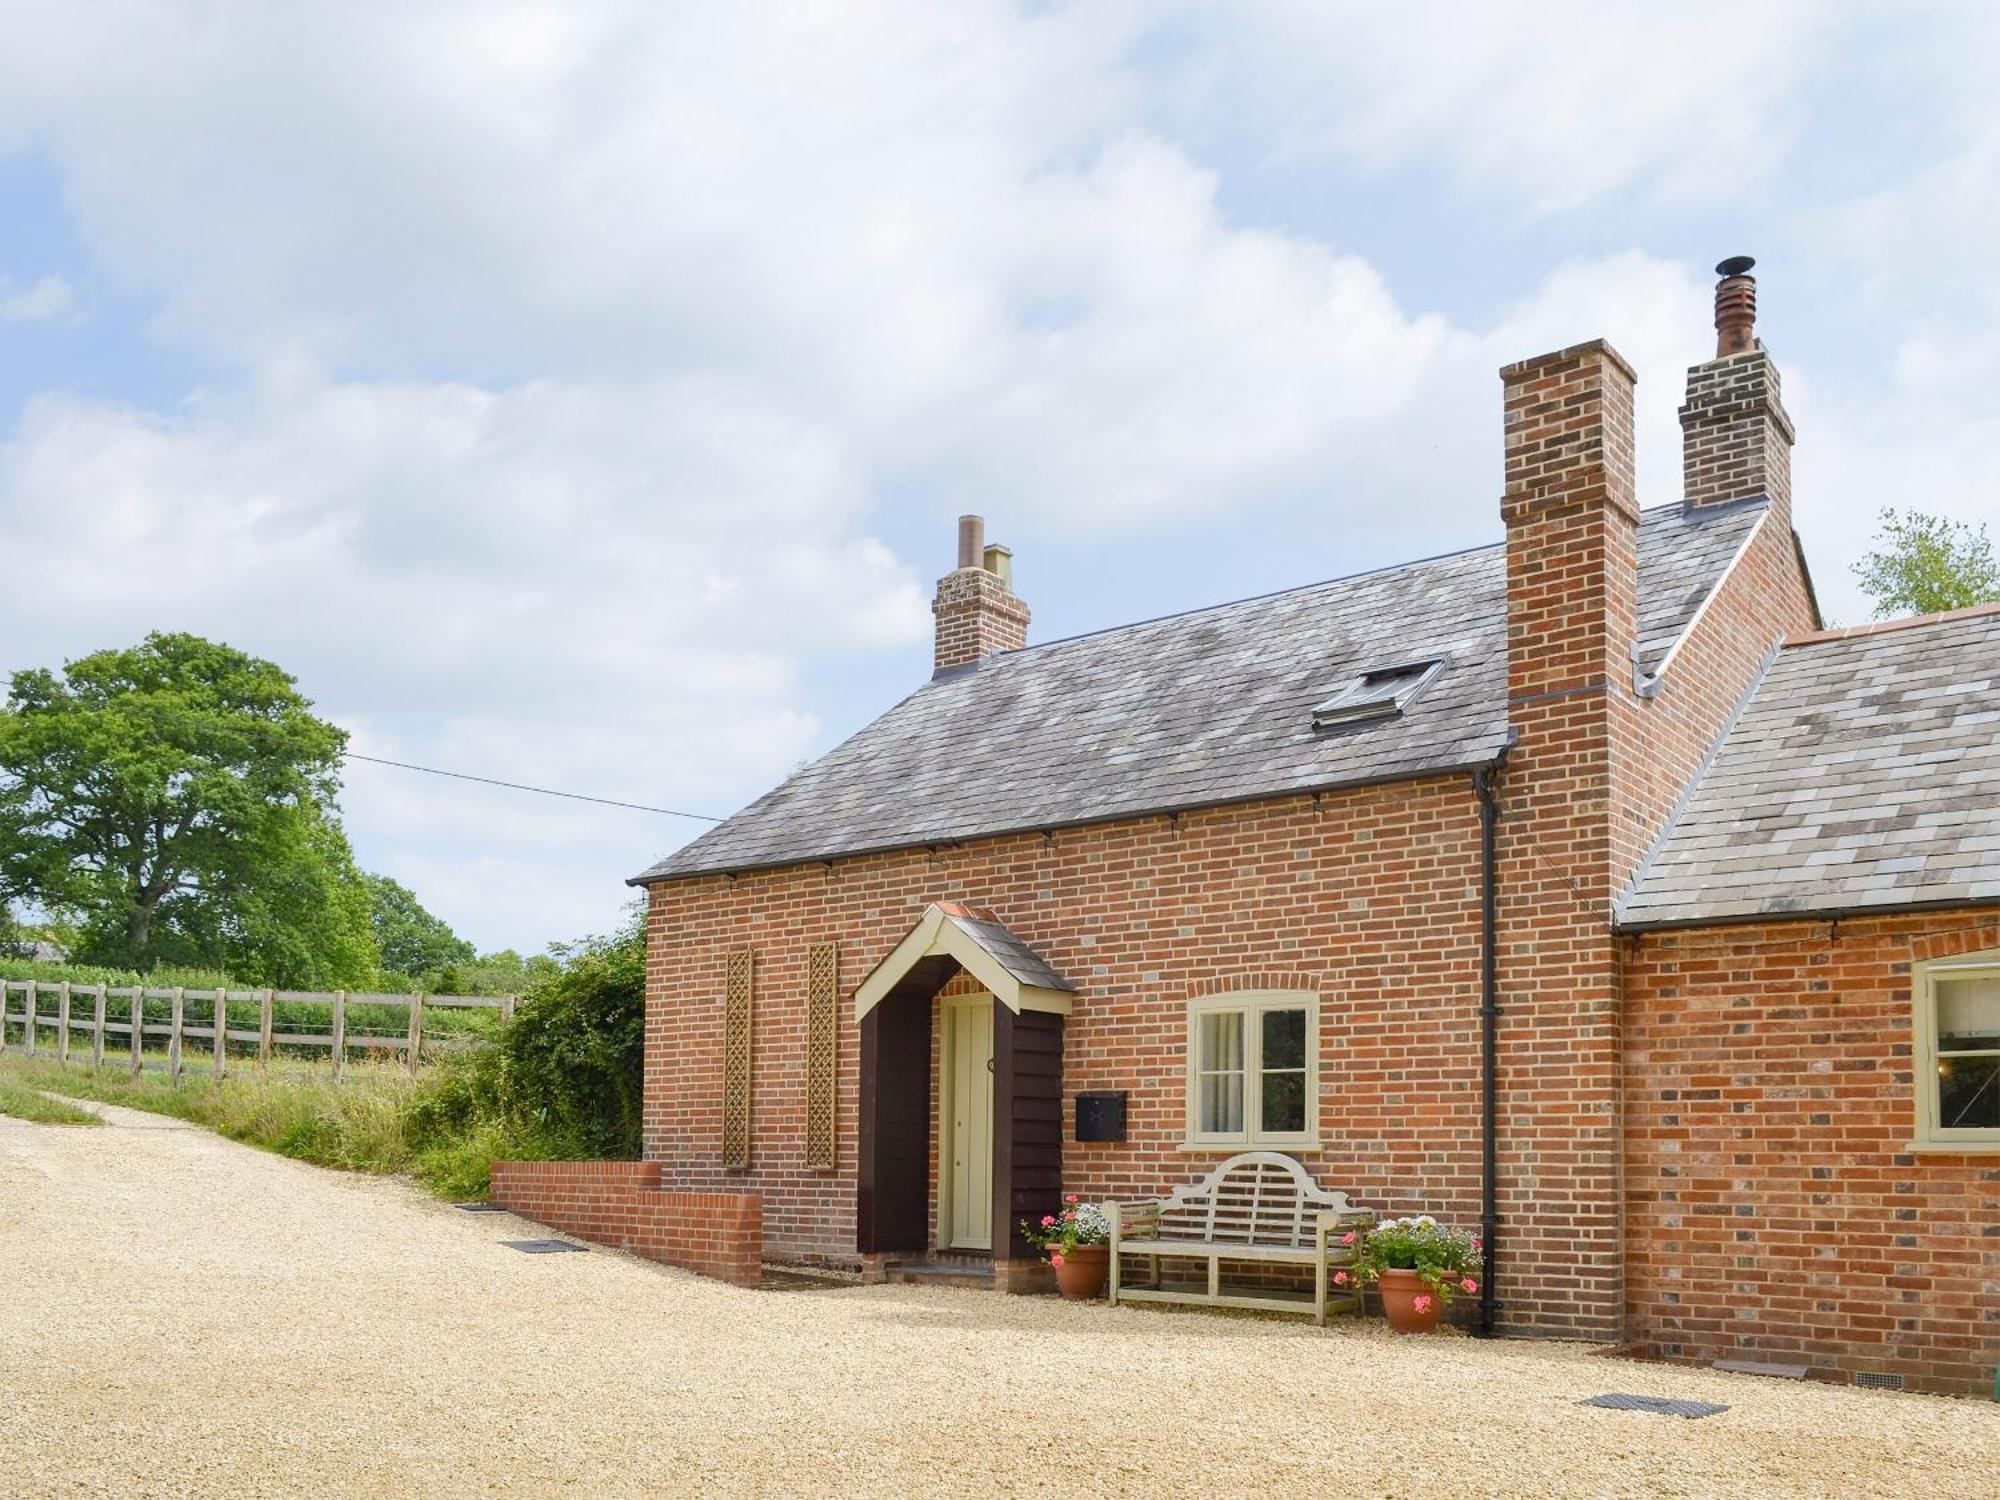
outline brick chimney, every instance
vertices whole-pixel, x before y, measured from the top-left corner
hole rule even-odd
[[[1630,865],[1617,828],[1630,768],[1641,763],[1645,724],[1631,690],[1630,648],[1636,633],[1638,511],[1634,467],[1634,371],[1616,351],[1599,339],[1503,368],[1508,721],[1513,743],[1498,779],[1495,963],[1500,1006],[1495,1041],[1500,1090],[1495,1127],[1499,1232],[1494,1261],[1501,1328],[1599,1340],[1616,1339],[1623,1318],[1619,1116],[1618,956],[1610,918],[1616,891]]]
[[[1779,374],[1767,350],[1755,336],[1756,288],[1751,257],[1734,257],[1719,264],[1714,317],[1718,336],[1716,358],[1688,370],[1687,399],[1679,413],[1684,435],[1684,492],[1686,505],[1692,510],[1765,496],[1786,527],[1790,527],[1790,455],[1795,428],[1781,403]]]
[[[1583,690],[1630,676],[1629,645],[1636,637],[1637,533],[1633,416],[1636,376],[1623,358],[1601,339],[1503,367],[1505,486],[1501,510],[1506,529],[1510,698]]]
[[[984,543],[984,519],[974,514],[959,518],[957,567],[939,580],[933,607],[935,622],[934,670],[938,673],[974,664],[995,652],[1018,650],[1025,646],[1030,614],[1028,606],[1012,593],[1011,553],[1006,547]]]

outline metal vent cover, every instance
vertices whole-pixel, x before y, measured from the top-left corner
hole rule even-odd
[[[534,1254],[542,1254],[568,1252],[583,1252],[586,1247],[557,1239],[505,1241],[499,1242],[506,1247],[525,1253]]]
[[[1576,1404],[1696,1419],[1710,1416],[1730,1409],[1727,1405],[1690,1399],[1664,1398],[1624,1393],[1607,1393],[1581,1400]]]
[[[1853,1384],[1858,1387],[1889,1390],[1903,1390],[1905,1385],[1905,1377],[1901,1374],[1873,1371],[1859,1371],[1853,1375]]]

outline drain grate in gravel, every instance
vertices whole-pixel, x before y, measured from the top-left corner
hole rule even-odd
[[[482,1201],[456,1203],[452,1205],[456,1209],[470,1213],[502,1213],[507,1211],[502,1206],[491,1202]]]
[[[530,1254],[540,1254],[570,1252],[584,1252],[587,1247],[556,1239],[509,1241],[500,1242],[506,1247]]]
[[[1582,1400],[1576,1404],[1698,1419],[1729,1410],[1728,1405],[1688,1399],[1661,1398],[1623,1393],[1609,1393]]]

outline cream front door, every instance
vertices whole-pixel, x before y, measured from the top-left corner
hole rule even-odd
[[[952,997],[944,1007],[945,1031],[941,1053],[943,1078],[940,1172],[941,1232],[944,1244],[950,1248],[990,1250],[992,1242],[993,999],[989,996]]]

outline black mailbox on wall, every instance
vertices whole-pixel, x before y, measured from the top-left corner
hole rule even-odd
[[[1126,1140],[1127,1091],[1087,1091],[1077,1094],[1075,1110],[1075,1139],[1080,1142],[1122,1142]]]

